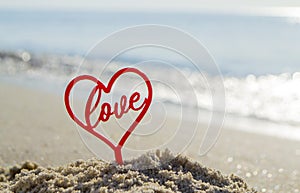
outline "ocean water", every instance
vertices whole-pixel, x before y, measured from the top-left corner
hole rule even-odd
[[[71,12],[0,10],[0,17],[0,75],[1,81],[12,81],[18,84],[35,87],[61,93],[70,79],[76,74],[77,68],[90,48],[102,39],[117,30],[127,27],[145,24],[153,24],[168,25],[186,31],[200,41],[210,52],[219,66],[224,82],[227,119],[233,125],[246,131],[300,140],[299,129],[300,123],[300,22],[292,18],[235,15],[168,13]],[[188,100],[179,101],[167,88],[159,85],[154,85],[157,92],[157,98],[171,104],[192,106],[204,112],[212,111],[212,99],[207,85],[203,84],[203,74],[186,68],[186,62],[168,56],[171,62],[185,73],[188,82],[197,87],[197,103],[192,103]],[[159,50],[150,53],[142,50],[119,58],[116,64],[125,63],[130,64],[149,59],[157,54],[163,55]],[[153,65],[151,71],[155,73],[155,77],[163,77],[168,72],[170,77],[176,77],[167,69],[158,65]],[[171,80],[177,85],[179,90],[190,96],[192,91],[175,79]],[[214,80],[214,74],[205,74],[206,81],[210,82]],[[86,72],[92,73],[95,67],[91,66],[86,67]],[[251,129],[249,125],[256,127]],[[111,73],[115,72],[113,67]]]
[[[299,36],[300,32],[300,22],[292,18],[233,15],[204,14],[164,13],[146,13],[94,12],[32,11],[0,10],[0,49],[5,50],[11,50],[22,49],[38,53],[76,54],[83,55],[100,40],[112,33],[123,28],[137,25],[148,24],[154,24],[169,25],[185,31],[192,35],[205,45],[214,57],[224,75],[239,76],[245,76],[249,74],[261,75],[266,74],[292,73],[300,70],[299,61],[300,40]]]

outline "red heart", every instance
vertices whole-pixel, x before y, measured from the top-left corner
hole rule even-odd
[[[112,148],[115,154],[115,159],[119,164],[123,164],[123,162],[121,150],[124,144],[130,135],[140,122],[146,113],[150,106],[152,99],[152,86],[150,81],[146,75],[142,72],[137,69],[133,68],[123,68],[114,74],[110,80],[107,86],[106,86],[100,81],[96,78],[92,76],[88,75],[81,75],[74,78],[67,86],[64,97],[65,105],[68,113],[73,120],[81,127],[105,143]],[[120,108],[118,113],[118,103],[115,103],[113,112],[110,103],[102,103],[99,116],[96,122],[92,125],[90,120],[90,116],[96,109],[99,105],[102,91],[108,94],[111,92],[111,89],[115,82],[119,77],[126,73],[134,73],[140,76],[144,80],[148,90],[148,95],[140,107],[135,107],[133,102],[137,102],[140,98],[140,93],[136,92],[132,94],[129,100],[128,108],[125,110],[127,99],[125,95],[122,96],[120,102]],[[113,115],[117,118],[121,118],[123,114],[128,112],[130,109],[136,111],[142,110],[137,117],[127,130],[123,135],[117,145],[115,145],[104,136],[94,130],[102,120],[102,122],[108,121],[109,117]],[[96,83],[96,85],[91,92],[87,101],[85,111],[85,124],[79,119],[74,114],[70,105],[70,94],[75,84],[83,80],[88,80]],[[94,105],[92,105],[93,100],[96,94],[98,94],[96,101]]]

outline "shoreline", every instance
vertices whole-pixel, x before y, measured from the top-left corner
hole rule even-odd
[[[300,142],[300,130],[298,124],[293,124],[286,122],[275,122],[271,120],[252,117],[243,116],[229,113],[225,113],[225,117],[224,128],[230,130],[239,132],[252,134],[263,135],[267,137],[272,137]],[[32,79],[28,79],[28,76],[24,75],[17,78],[10,76],[0,76],[0,84],[4,86],[8,86],[9,85],[18,88],[25,88],[24,90],[32,91],[36,93],[41,93],[48,94],[53,97],[56,98],[63,96],[64,89],[68,82],[64,81],[56,81],[56,85],[50,85],[49,82],[50,80],[47,81],[42,79],[38,81],[37,77]],[[192,113],[196,110],[199,110],[200,117],[204,117],[211,113],[211,112],[205,109],[194,109],[188,113]],[[210,118],[205,118],[205,120],[202,120],[201,124],[207,124]],[[173,110],[178,109],[177,105],[169,104]],[[251,127],[252,123],[256,125],[256,127]],[[46,84],[46,87],[43,86]],[[170,116],[173,117],[173,115]]]

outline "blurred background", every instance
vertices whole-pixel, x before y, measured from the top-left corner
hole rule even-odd
[[[2,0],[0,4],[0,33],[1,67],[2,79],[9,78],[5,75],[23,72],[28,73],[28,68],[39,67],[39,72],[35,71],[35,76],[47,78],[61,74],[70,74],[74,65],[78,64],[86,53],[99,41],[115,31],[126,27],[144,24],[156,24],[169,25],[185,31],[199,40],[210,52],[219,66],[224,79],[226,91],[226,107],[228,113],[292,125],[300,125],[300,93],[297,88],[300,80],[300,59],[299,55],[300,45],[300,9],[295,1],[246,1],[242,3],[238,1],[230,1],[226,5],[219,1],[196,1],[191,0],[186,2],[174,1],[157,1],[141,3],[133,0],[129,2],[115,1],[92,1],[86,2],[78,0],[70,2],[66,1],[19,1],[14,2]],[[125,62],[132,63],[147,56],[140,53],[122,58]],[[293,133],[290,137],[300,139],[300,134]],[[45,68],[48,76],[40,75]],[[19,59],[24,62],[21,66],[18,62]],[[33,71],[29,71],[33,77]],[[183,61],[180,65],[185,65]],[[30,66],[26,65],[28,61]]]

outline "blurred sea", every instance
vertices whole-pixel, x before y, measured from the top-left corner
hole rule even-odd
[[[0,67],[0,81],[7,81],[59,93],[65,88],[66,84],[74,75],[85,54],[93,45],[113,32],[129,26],[144,24],[156,24],[169,25],[184,30],[200,40],[214,57],[223,75],[225,90],[227,119],[238,128],[247,131],[300,140],[300,41],[300,21],[294,18],[233,15],[168,13],[72,12],[0,10]],[[211,111],[211,95],[204,85],[198,84],[202,79],[201,74],[184,67],[186,63],[182,62],[176,66],[182,69],[192,84],[198,86],[197,96],[200,102],[196,104],[189,104],[202,111]],[[120,58],[118,62],[131,63],[145,59],[152,59],[149,55],[140,52],[136,54],[130,54]],[[176,105],[178,101],[172,98],[162,86],[158,91],[159,97],[172,104]],[[153,66],[153,70],[158,76],[163,76],[168,72],[161,67]],[[208,82],[213,81],[214,75],[207,74]],[[176,64],[177,57],[172,59]],[[94,69],[87,69],[88,73]],[[111,69],[112,74],[115,69]]]

